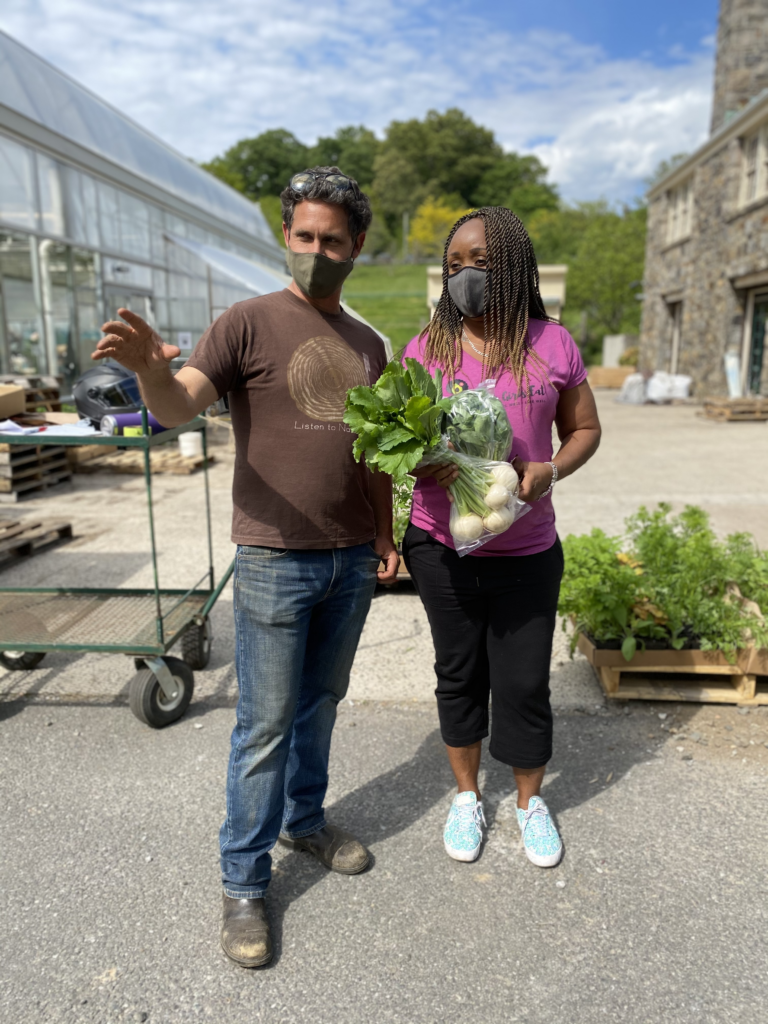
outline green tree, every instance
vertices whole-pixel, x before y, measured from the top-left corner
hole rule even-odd
[[[308,149],[293,134],[284,129],[271,129],[256,137],[238,141],[220,157],[201,166],[245,194],[250,199],[257,200],[264,195],[278,195],[293,174],[307,167]]]
[[[505,206],[511,209],[526,223],[537,210],[558,210],[559,200],[556,188],[546,182],[547,169],[535,155],[522,156],[516,153],[505,153],[484,174],[473,197],[474,204],[478,206]]]
[[[380,152],[375,161],[374,167],[375,171],[373,185],[371,190],[372,200],[377,204],[386,220],[391,231],[395,233],[400,230],[400,219],[403,212],[413,213],[428,195],[428,188],[422,182],[416,169],[408,159],[396,150],[390,149]]]
[[[337,166],[346,174],[352,177],[366,190],[374,180],[374,163],[382,144],[372,131],[362,126],[348,126],[337,130],[333,137],[320,137],[314,146],[310,148],[307,159],[308,166]]]
[[[417,258],[441,258],[448,233],[455,222],[462,216],[470,211],[443,197],[437,200],[430,196],[417,210],[412,222],[409,238],[412,251]]]
[[[608,211],[607,204],[600,202],[578,204],[572,207],[564,206],[558,209],[541,209],[533,213],[526,226],[532,241],[538,262],[544,264],[561,263],[572,264],[576,258],[580,242],[588,223],[596,216]]]
[[[406,175],[421,186],[421,193],[416,200],[398,209],[386,209],[387,214],[398,215],[406,208],[412,213],[429,194],[440,196],[457,194],[465,205],[469,206],[484,174],[502,155],[502,150],[494,138],[493,132],[478,125],[459,109],[451,108],[442,114],[434,110],[428,112],[424,120],[394,121],[387,128],[374,184],[381,192],[383,202],[388,203],[390,191],[379,184],[379,173],[383,170],[390,172],[395,157],[410,169]]]
[[[643,276],[647,211],[643,206],[618,212],[607,210],[592,212],[581,235],[575,257],[570,265],[567,281],[566,324],[578,336],[586,326],[586,358],[595,360],[605,334],[622,333],[638,333],[640,324],[641,304],[637,300],[638,289]],[[582,312],[586,314],[586,322],[581,320]]]

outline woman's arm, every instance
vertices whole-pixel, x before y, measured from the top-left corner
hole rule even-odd
[[[555,422],[561,443],[559,450],[552,460],[557,468],[559,480],[573,473],[590,459],[600,445],[601,429],[593,393],[586,381],[576,387],[561,392],[556,411]],[[518,458],[512,462],[521,479],[519,495],[520,499],[527,502],[535,501],[549,488],[552,477],[552,469],[549,463],[527,462]]]

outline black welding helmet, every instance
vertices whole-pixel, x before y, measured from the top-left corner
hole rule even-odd
[[[136,376],[117,364],[111,363],[104,363],[87,371],[78,379],[73,388],[73,395],[78,414],[98,424],[105,415],[134,412],[140,409],[142,402],[139,392]]]

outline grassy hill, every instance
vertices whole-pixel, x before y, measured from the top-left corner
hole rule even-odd
[[[425,265],[357,265],[345,284],[342,298],[373,325],[391,339],[394,353],[397,354],[426,323],[428,319],[426,296],[427,281]]]

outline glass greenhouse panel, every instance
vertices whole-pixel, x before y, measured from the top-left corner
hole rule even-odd
[[[114,283],[132,289],[151,291],[153,275],[150,267],[111,257],[106,257],[103,261],[103,275],[106,282]]]
[[[118,198],[120,217],[121,251],[141,259],[149,260],[151,256],[149,210],[146,204],[141,200],[124,192],[118,191]]]
[[[266,221],[259,207],[197,166],[147,131],[0,31],[0,93],[6,106],[81,146],[106,158],[127,170],[246,232],[257,236],[272,249],[279,251]]]
[[[23,375],[45,373],[47,365],[42,326],[38,311],[33,256],[28,236],[0,233],[0,274],[4,304],[5,328],[8,357],[8,368],[11,373]]]
[[[100,230],[103,247],[108,251],[115,252],[122,252],[120,229],[120,222],[118,198],[116,189],[102,182],[97,182]]]
[[[38,153],[36,157],[37,166],[40,210],[40,230],[45,234],[60,237],[65,236],[64,207],[60,175],[60,165],[52,159],[42,154]]]
[[[50,348],[49,371],[63,377],[65,392],[69,392],[80,372],[76,338],[74,328],[74,302],[69,247],[45,238],[38,243],[42,302]]]
[[[94,365],[90,357],[102,335],[100,328],[103,321],[99,292],[99,280],[98,255],[75,247],[72,252],[72,271],[76,313],[77,335],[75,350],[77,364],[79,371],[78,376]]]
[[[0,220],[27,229],[36,230],[38,225],[34,175],[34,156],[31,150],[0,135]]]

